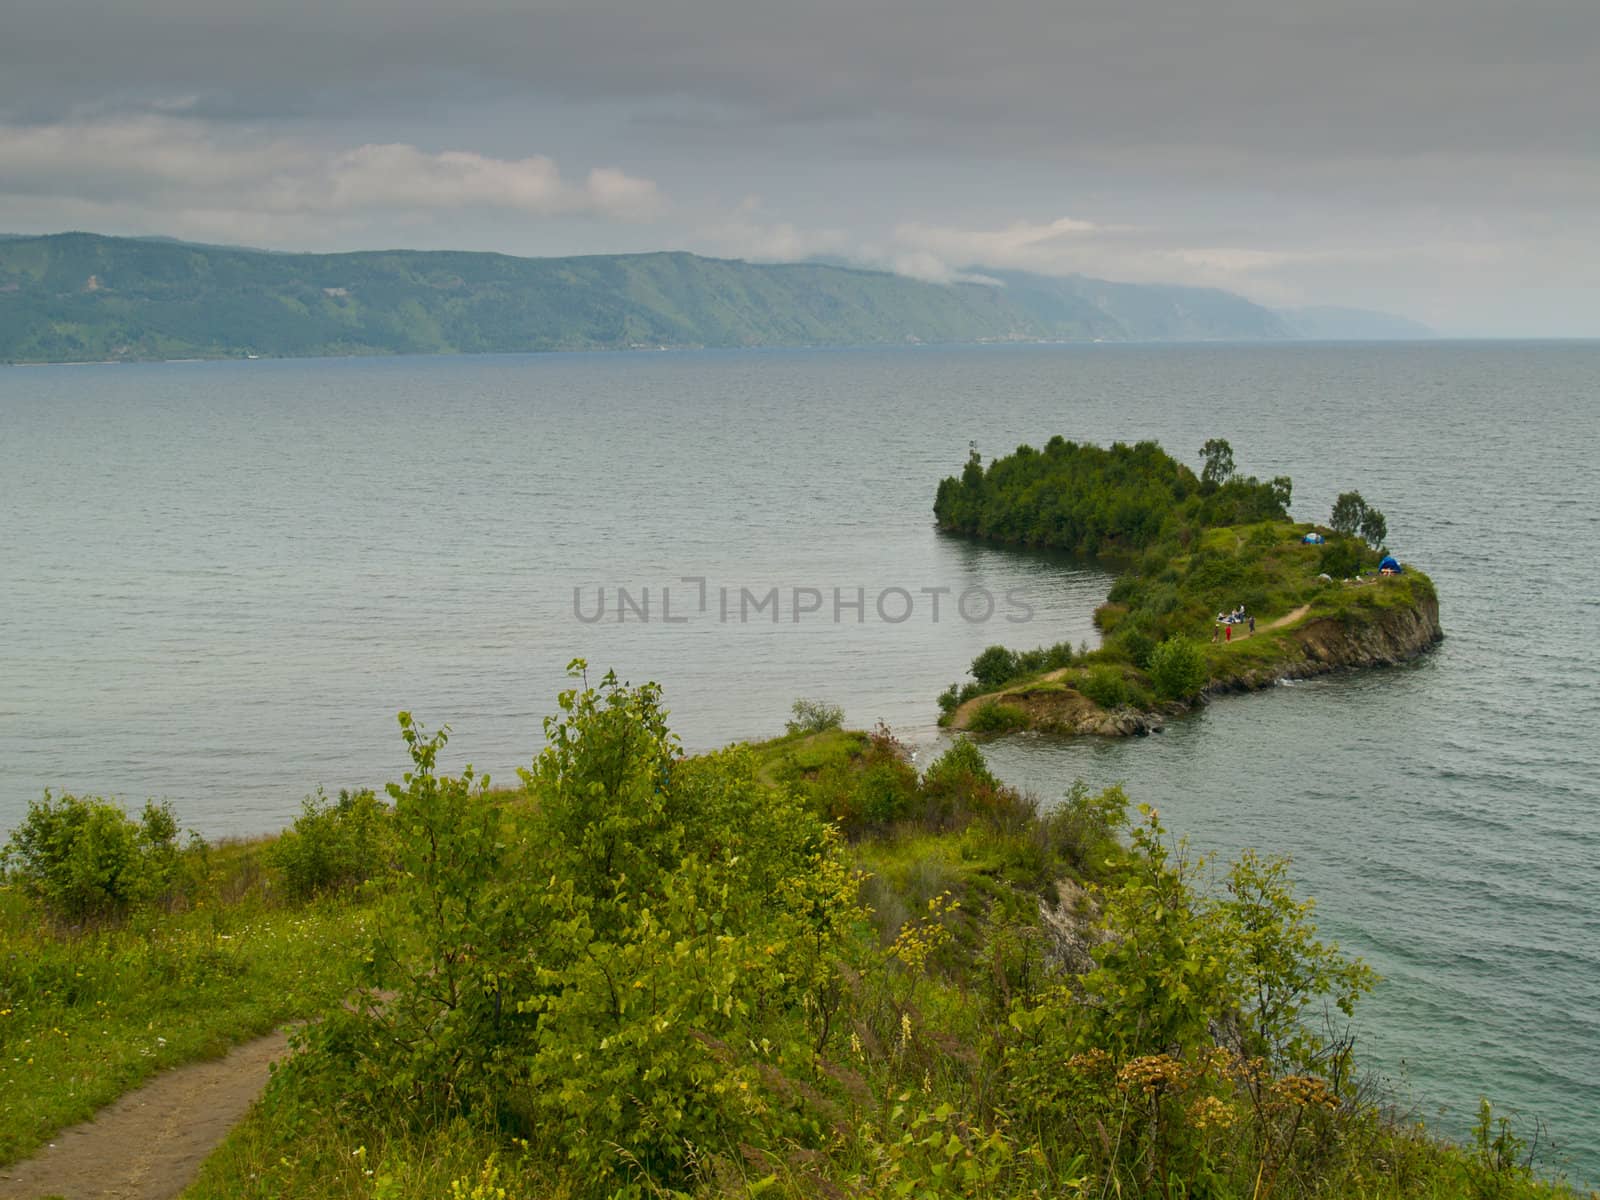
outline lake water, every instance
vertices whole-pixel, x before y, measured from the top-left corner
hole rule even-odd
[[[505,778],[532,756],[570,658],[665,684],[675,726],[691,749],[778,732],[796,696],[829,697],[858,725],[883,719],[926,754],[934,741],[934,697],[985,644],[1095,640],[1089,616],[1109,580],[1090,564],[949,540],[931,530],[932,490],[977,445],[987,457],[1058,434],[1084,441],[1156,439],[1190,462],[1207,436],[1228,437],[1243,471],[1294,477],[1296,516],[1324,517],[1336,493],[1354,487],[1387,513],[1393,549],[1434,575],[1448,640],[1416,665],[1231,697],[1149,739],[1112,742],[1010,738],[987,749],[1003,776],[1053,798],[1079,776],[1098,786],[1120,780],[1202,850],[1290,852],[1327,932],[1374,963],[1386,981],[1361,1011],[1362,1057],[1402,1084],[1429,1120],[1460,1133],[1482,1093],[1548,1126],[1578,1178],[1600,1183],[1600,648],[1599,344],[1109,346],[497,357],[7,369],[0,376],[0,827],[46,788],[173,803],[183,821],[209,835],[276,830],[312,788],[380,783],[403,769],[396,710],[453,726],[452,755]]]

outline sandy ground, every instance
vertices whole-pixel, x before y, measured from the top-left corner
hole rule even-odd
[[[286,1055],[287,1035],[280,1031],[239,1046],[222,1059],[172,1069],[102,1109],[92,1120],[59,1132],[47,1147],[32,1158],[0,1169],[0,1199],[37,1200],[42,1197],[63,1197],[67,1200],[166,1200],[179,1195],[194,1179],[202,1162],[243,1116],[268,1082],[268,1064]]]

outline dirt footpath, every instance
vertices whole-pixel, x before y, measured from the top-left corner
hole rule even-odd
[[[70,1200],[165,1200],[177,1196],[193,1181],[202,1162],[240,1120],[268,1082],[268,1064],[286,1055],[287,1035],[281,1031],[239,1046],[222,1059],[172,1069],[104,1108],[90,1121],[59,1132],[35,1157],[0,1169],[0,1199],[29,1200],[58,1196]]]

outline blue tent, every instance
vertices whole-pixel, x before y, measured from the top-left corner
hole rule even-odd
[[[1326,540],[1320,533],[1313,531],[1307,533],[1302,540],[1304,544],[1323,544]]]
[[[1387,555],[1381,561],[1379,565],[1379,571],[1391,571],[1396,574],[1403,574],[1403,569],[1397,560],[1393,556]]]

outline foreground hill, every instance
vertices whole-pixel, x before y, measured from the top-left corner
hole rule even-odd
[[[1227,292],[1000,272],[992,283],[931,284],[887,273],[816,263],[765,265],[671,253],[528,259],[488,253],[404,251],[311,255],[76,234],[0,238],[0,362],[208,357],[501,352],[632,348],[898,344],[995,341],[1281,339],[1293,332],[1276,313]]]

